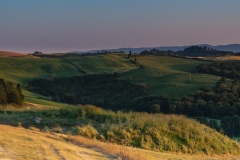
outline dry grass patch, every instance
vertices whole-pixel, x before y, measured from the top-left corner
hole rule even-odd
[[[44,133],[34,130],[29,130],[19,127],[13,127],[4,125],[0,125],[0,131],[1,129],[0,136],[0,159],[23,160],[34,160],[32,159],[41,160],[41,159],[48,160],[81,160],[81,159],[85,160],[89,159],[94,160],[105,160],[112,159],[107,155],[102,154],[104,153],[94,151],[90,149],[83,147],[77,146],[72,143],[69,143],[63,140],[64,139],[55,134]]]
[[[198,154],[183,154],[179,153],[161,152],[157,152],[141,149],[130,147],[123,146],[110,143],[106,143],[95,140],[91,140],[83,137],[78,136],[74,136],[68,135],[67,137],[63,137],[67,140],[77,145],[82,146],[98,151],[118,157],[118,159],[127,160],[200,160],[198,159],[205,160],[237,160],[239,156],[229,155],[214,155],[210,156]]]

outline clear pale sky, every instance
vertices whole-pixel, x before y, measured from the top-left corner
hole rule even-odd
[[[105,49],[125,47],[151,47],[181,45],[204,44],[208,43],[214,45],[223,44],[240,43],[240,0],[0,0],[0,50],[5,50],[23,52],[32,52],[36,50],[47,52],[79,51],[95,49]]]

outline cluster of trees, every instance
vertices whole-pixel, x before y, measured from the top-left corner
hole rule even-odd
[[[56,54],[43,54],[43,53],[39,51],[35,51],[34,53],[30,54],[31,55],[43,58],[65,58],[76,57],[87,56],[102,55],[110,54],[113,52],[109,51],[103,50],[102,51],[92,52],[80,53],[82,52],[72,52],[68,53]],[[117,53],[125,53],[121,51],[117,51],[119,52],[114,52]]]
[[[134,84],[129,80],[120,79],[118,73],[113,74],[91,75],[78,77],[47,79],[36,79],[28,83],[27,88],[31,91],[39,93],[46,96],[52,97],[53,100],[72,104],[93,104],[105,108],[116,110],[122,109],[127,110],[131,110],[143,112],[157,113],[161,112],[166,113],[182,114],[193,117],[197,117],[202,116],[214,118],[219,118],[227,116],[240,115],[240,81],[236,80],[231,82],[224,78],[219,81],[214,88],[201,88],[194,94],[180,98],[182,99],[176,98],[172,99],[170,104],[168,96],[150,96],[148,93],[148,88],[143,85]]]
[[[233,52],[220,51],[215,49],[210,48],[206,46],[191,46],[187,48],[186,47],[183,51],[179,51],[178,50],[177,55],[182,56],[189,56],[194,57],[203,56],[207,56],[222,55],[233,54]]]
[[[23,104],[24,98],[23,94],[22,93],[20,84],[15,84],[11,82],[7,82],[7,83],[2,79],[0,79],[0,104],[2,105],[11,104],[15,104],[21,106]]]
[[[234,116],[230,116],[222,117],[220,120],[216,119],[211,119],[204,117],[196,117],[196,120],[200,122],[201,123],[205,124],[210,127],[215,129],[220,132],[222,132],[227,135],[232,137],[240,135],[240,116],[238,115],[232,115]]]
[[[175,52],[170,50],[166,51],[162,50],[159,50],[153,49],[149,51],[144,51],[138,54],[143,55],[151,55],[168,56],[174,56],[187,57],[185,56],[192,57],[207,56],[224,55],[235,54],[232,52],[221,51],[214,49],[210,48],[207,46],[190,46],[190,47],[183,49],[185,50]]]
[[[161,112],[165,113],[169,113],[169,102],[167,96],[149,96],[148,89],[145,85],[132,83],[130,80],[124,80],[119,78],[119,76],[116,72],[115,74],[88,75],[68,78],[41,79],[36,79],[29,82],[27,86],[28,90],[50,97],[55,101],[57,101],[72,104],[93,104],[105,108],[115,110],[132,110],[142,112],[146,112],[157,113]]]
[[[138,54],[143,55],[152,55],[167,56],[176,56],[176,52],[170,50],[166,51],[162,50],[153,49],[149,51],[146,50]]]
[[[190,116],[203,116],[215,118],[220,118],[226,116],[240,115],[240,81],[236,80],[232,82],[228,82],[226,78],[222,78],[216,85],[213,89],[207,88],[201,88],[201,89],[197,91],[197,93],[181,98],[183,99],[178,99],[176,98],[172,100],[172,105],[170,109],[174,113],[180,114],[184,114]]]
[[[138,97],[145,96],[148,92],[148,88],[145,87],[147,86],[135,84],[128,80],[119,79],[119,75],[117,73],[113,74],[99,74],[93,75],[79,76],[68,78],[41,79],[35,79],[28,83],[27,88],[31,91],[47,96],[52,97],[53,101],[57,101],[72,104],[93,104],[101,107],[115,110],[124,109],[128,109],[131,104],[132,100]]]
[[[216,75],[233,79],[238,78],[239,80],[240,76],[240,61],[217,61],[210,64],[202,64],[198,66],[197,67],[198,72],[201,73],[213,74]]]

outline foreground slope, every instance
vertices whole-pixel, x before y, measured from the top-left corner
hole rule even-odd
[[[2,107],[0,114],[0,124],[6,124],[15,126],[19,124],[26,127],[34,126],[46,130],[45,127],[49,131],[59,132],[67,134],[80,135],[105,141],[117,144],[145,149],[162,152],[163,151],[191,154],[202,154],[209,155],[216,154],[220,155],[227,154],[240,155],[240,145],[238,142],[234,141],[218,132],[194,120],[189,119],[183,116],[158,114],[152,114],[132,112],[128,113],[107,111],[97,107],[89,105],[59,108],[40,107],[38,110],[32,109],[33,105],[15,111],[11,108]],[[40,123],[36,123],[34,120],[36,116],[42,119]]]
[[[89,159],[96,160],[104,160],[111,159],[111,157],[103,154],[103,153],[98,152],[63,141],[63,139],[58,136],[31,130],[27,130],[23,128],[9,127],[11,126],[0,125],[0,159],[23,160],[31,160],[35,159],[39,160],[43,159],[52,160],[63,160],[67,159],[72,160],[81,160],[81,159],[85,160]]]
[[[215,160],[220,159],[229,160],[238,159],[238,156],[228,155],[218,156],[192,155],[162,152],[161,153],[140,149],[128,147],[107,143],[92,140],[77,136],[73,136],[59,135],[51,133],[43,133],[36,130],[30,130],[19,127],[13,127],[4,125],[0,125],[1,132],[0,133],[0,160],[30,160],[34,159],[53,160],[109,160],[107,159],[115,160],[119,159],[140,160],[172,160],[179,159],[194,160],[198,159],[207,160]]]

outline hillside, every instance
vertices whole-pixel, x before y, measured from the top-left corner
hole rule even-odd
[[[19,57],[26,56],[26,54],[13,52],[5,51],[0,51],[0,57]]]
[[[130,61],[125,59],[122,55],[116,55],[112,55],[98,56],[89,56],[70,59],[50,58],[40,58],[32,56],[30,57],[23,57],[19,58],[9,57],[4,57],[0,58],[0,76],[7,80],[15,82],[20,82],[24,84],[31,79],[38,78],[68,77],[79,75],[89,74],[96,73],[103,73],[107,72],[108,73],[121,72],[131,70],[137,68]]]
[[[214,86],[215,83],[220,77],[210,75],[198,74],[194,74],[195,67],[206,62],[194,60],[184,59],[174,57],[154,56],[141,56],[137,57],[137,64],[141,66],[140,68],[133,63],[128,59],[127,59],[125,54],[110,54],[108,55],[100,55],[61,59],[57,58],[39,58],[34,56],[17,58],[11,57],[4,57],[0,58],[0,77],[2,77],[6,80],[17,83],[21,83],[23,87],[31,80],[37,78],[46,78],[50,79],[56,77],[65,77],[80,76],[88,74],[97,74],[112,73],[116,72],[121,73],[120,77],[124,79],[128,79],[137,84],[142,85],[150,89],[150,95],[160,95],[165,94],[171,97],[180,97],[195,92],[200,86]],[[22,91],[27,97],[27,99],[36,102],[36,95],[24,90]],[[50,99],[46,97],[37,96],[46,99]],[[191,84],[190,81],[190,75],[191,77]]]
[[[123,158],[128,158],[132,160],[155,160],[180,159],[178,158],[189,160],[201,159],[206,160],[224,159],[225,160],[235,159],[238,157],[229,155],[221,156],[188,155],[163,152],[161,153],[128,147],[106,143],[88,139],[81,137],[71,136],[67,136],[59,134],[47,133],[40,132],[36,129],[32,128],[31,130],[20,127],[13,127],[4,125],[0,125],[0,129],[5,132],[0,132],[0,154],[1,160],[27,160],[38,159],[57,160],[61,159],[68,160],[115,160]],[[19,145],[12,145],[17,144]]]
[[[23,160],[44,159],[59,160],[63,159],[76,160],[82,159],[84,160],[88,159],[97,160],[104,160],[113,159],[113,157],[108,155],[104,155],[103,153],[92,150],[85,147],[78,146],[71,143],[65,141],[59,136],[52,134],[44,133],[38,132],[40,131],[29,130],[19,127],[18,128],[4,125],[0,125],[1,132],[0,133],[0,159],[8,160]]]
[[[150,94],[155,95],[166,95],[169,97],[182,97],[189,94],[193,93],[203,86],[208,87],[212,87],[221,77],[211,75],[203,74],[195,74],[195,69],[198,64],[209,64],[206,62],[195,60],[179,58],[174,57],[162,56],[136,56],[137,63],[143,67],[133,71],[122,73],[123,77],[131,79],[134,82],[139,84],[146,85],[150,90]]]
[[[4,158],[13,159],[31,159],[33,154],[26,155],[27,152],[31,153],[38,148],[44,148],[36,153],[38,157],[49,155],[56,159],[68,159],[68,154],[71,153],[72,159],[80,159],[82,149],[91,148],[90,150],[84,152],[85,159],[95,159],[94,155],[104,159],[109,158],[114,158],[120,155],[139,159],[164,159],[178,159],[180,152],[180,157],[186,159],[215,159],[219,158],[218,156],[208,157],[211,155],[223,155],[230,159],[240,154],[240,147],[238,143],[208,127],[183,116],[158,114],[137,113],[133,112],[127,113],[120,111],[116,112],[104,110],[91,105],[83,105],[73,106],[54,102],[54,97],[50,95],[43,95],[23,90],[27,102],[32,102],[44,105],[29,104],[17,109],[7,106],[2,106],[0,111],[0,124],[4,125],[21,126],[34,129],[34,131],[21,128],[1,127],[7,134],[0,133],[0,151],[9,148],[10,154],[3,154]],[[174,57],[160,56],[134,56],[128,59],[126,54],[110,54],[108,55],[87,56],[71,58],[50,58],[28,57],[14,58],[12,57],[0,58],[0,75],[5,79],[22,84],[25,89],[27,83],[32,80],[41,78],[50,82],[49,84],[56,82],[60,84],[58,88],[62,89],[61,82],[75,84],[79,80],[92,87],[92,93],[97,95],[92,99],[103,98],[100,96],[110,97],[117,94],[124,95],[131,99],[125,91],[130,88],[137,92],[133,87],[141,87],[148,90],[148,94],[152,96],[159,96],[164,94],[171,98],[174,97],[181,97],[196,92],[200,86],[212,87],[221,77],[211,75],[195,73],[195,69],[200,63],[209,64],[209,62]],[[84,140],[79,136],[84,136],[90,138],[117,144],[122,145],[118,151],[114,153],[105,147],[101,146],[98,141],[92,141],[87,144],[88,140]],[[38,129],[48,132],[54,132],[70,135],[57,137],[56,133],[52,134],[39,132]],[[134,149],[134,156],[129,151],[131,146],[148,150],[139,150]],[[117,86],[124,90],[120,92],[111,92]],[[34,121],[37,116],[42,118],[41,124]],[[98,82],[102,84],[108,84],[108,87],[101,86]],[[47,89],[51,88],[44,84],[46,83],[41,83]],[[79,89],[73,86],[64,88]],[[34,145],[26,145],[26,141],[27,141]],[[13,142],[20,144],[11,146]],[[82,92],[87,93],[85,88]],[[161,102],[161,109],[164,107]],[[111,77],[116,75],[116,79]],[[110,93],[105,95],[105,91]],[[142,102],[140,98],[139,106]],[[147,155],[142,155],[143,151]],[[20,156],[16,158],[10,156]],[[94,80],[93,84],[90,80]],[[97,89],[98,93],[94,93]],[[16,140],[12,137],[16,136]],[[49,107],[45,105],[54,106]],[[13,130],[15,130],[15,136]]]

